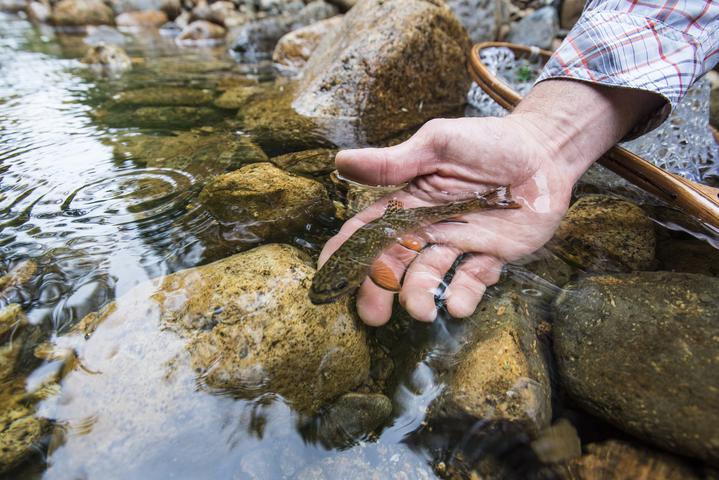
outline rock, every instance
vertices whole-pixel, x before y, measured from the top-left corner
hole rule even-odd
[[[241,13],[236,10],[234,3],[224,0],[216,1],[209,5],[203,0],[196,5],[192,11],[191,20],[206,20],[217,24],[227,28],[235,27],[250,21],[252,17],[250,15]]]
[[[475,313],[463,322],[471,322],[475,338],[460,357],[455,371],[448,384],[448,409],[458,408],[462,411],[483,420],[508,421],[524,424],[534,434],[549,426],[552,416],[550,375],[546,345],[540,340],[537,329],[543,318],[542,307],[514,291],[509,290],[499,294],[502,290],[495,288],[494,293],[489,292]]]
[[[317,435],[320,442],[327,448],[346,448],[381,426],[390,416],[392,412],[392,401],[383,394],[370,394],[348,393],[336,400],[321,417]]]
[[[284,35],[278,42],[272,55],[272,61],[284,71],[295,73],[302,69],[312,53],[317,47],[323,37],[339,25],[342,20],[343,16],[338,15],[328,19],[317,22],[310,25],[290,32]]]
[[[252,86],[239,86],[231,88],[222,93],[222,95],[215,100],[214,105],[219,108],[236,110],[243,107],[254,97],[267,91],[267,89],[254,85]]]
[[[312,119],[301,115],[294,111],[291,106],[292,95],[286,91],[267,95],[253,99],[243,109],[238,112],[238,117],[245,131],[249,134],[253,141],[261,146],[270,156],[274,156],[292,152],[318,148],[332,148],[336,146],[326,136],[326,130],[322,128]]]
[[[197,20],[186,26],[175,40],[182,45],[208,45],[223,43],[226,31],[224,27],[205,20]]]
[[[345,16],[341,24],[323,39],[306,65],[293,105],[300,114],[312,117],[339,118],[356,118],[367,133],[367,142],[387,137],[464,104],[470,81],[465,66],[469,45],[468,35],[448,8],[436,2],[416,0],[361,0]]]
[[[13,379],[16,374],[16,369],[19,358],[25,347],[25,344],[28,337],[28,321],[19,304],[11,304],[0,310],[0,381],[5,382]]]
[[[0,12],[14,13],[16,14],[21,12],[25,10],[27,5],[24,0],[0,0]]]
[[[34,23],[48,23],[51,19],[52,11],[49,5],[38,1],[31,1],[27,7],[27,12],[29,20]]]
[[[531,448],[542,463],[557,463],[581,456],[582,452],[581,441],[574,426],[567,419],[561,418],[555,424],[545,429],[540,433],[539,437],[531,442]]]
[[[123,34],[113,27],[104,25],[88,28],[88,35],[83,39],[83,43],[91,46],[110,45],[119,46],[127,43],[126,38]]]
[[[675,238],[670,237],[663,238],[657,242],[656,251],[656,256],[661,270],[702,274],[709,276],[719,276],[719,250],[713,247],[705,241],[693,238]]]
[[[0,474],[5,473],[20,465],[33,453],[37,451],[40,442],[47,428],[47,421],[34,415],[35,408],[27,401],[27,394],[25,390],[25,378],[3,383],[3,387],[0,393]]]
[[[497,40],[500,26],[509,23],[509,12],[505,3],[501,0],[446,0],[446,3],[456,16],[467,31],[473,43]]]
[[[641,208],[630,202],[606,195],[588,195],[582,197],[573,204],[562,221],[553,238],[547,245],[550,250],[565,261],[587,271],[604,272],[625,272],[650,269],[654,267],[655,247],[654,224]]]
[[[161,106],[200,106],[210,104],[213,99],[213,94],[211,90],[174,86],[167,86],[158,87],[147,87],[138,89],[122,91],[112,97],[112,107],[118,107]]]
[[[556,9],[552,6],[546,6],[537,10],[532,13],[513,25],[509,35],[507,41],[515,43],[547,49],[551,48],[552,41],[559,31],[559,21]]]
[[[587,454],[567,464],[561,477],[567,480],[602,480],[611,478],[618,480],[697,480],[701,478],[693,468],[678,458],[625,442],[616,440],[610,440],[606,442],[589,444],[586,448]]]
[[[94,118],[112,127],[138,127],[164,129],[168,130],[177,129],[185,129],[219,122],[223,117],[222,113],[212,108],[183,106],[164,106],[160,107],[142,107],[135,110],[101,110],[94,112]]]
[[[574,399],[590,412],[612,423],[621,429],[662,447],[715,463],[719,462],[719,327],[716,321],[719,316],[719,279],[700,275],[662,272],[640,272],[631,274],[602,275],[589,277],[567,285],[555,302],[553,331],[556,360],[563,384]]]
[[[297,13],[288,13],[281,15],[273,16],[250,22],[230,32],[229,41],[231,52],[240,62],[254,62],[270,58],[275,46],[282,36],[291,31],[337,15],[338,11],[336,7],[327,3],[323,0],[315,0],[310,2]]]
[[[180,0],[112,0],[111,4],[114,11],[118,15],[123,13],[137,11],[154,11],[159,10],[164,12],[170,20],[174,20],[182,11]]]
[[[272,158],[270,161],[276,166],[288,172],[302,175],[319,176],[328,174],[335,170],[335,164],[334,162],[337,150],[331,149],[314,149],[304,151],[291,153]]]
[[[120,72],[128,70],[132,68],[132,63],[129,57],[122,48],[114,45],[108,45],[101,43],[90,48],[86,53],[81,60],[82,63],[86,63],[95,68],[112,72]]]
[[[216,219],[226,226],[232,226],[233,239],[250,244],[285,237],[301,230],[318,216],[331,213],[333,208],[325,189],[319,182],[309,179],[289,174],[268,163],[258,163],[243,167],[238,170],[215,178],[207,184],[200,194],[199,199],[213,215]]]
[[[52,13],[52,21],[55,25],[65,27],[77,27],[89,25],[114,25],[114,17],[112,9],[105,4],[102,0],[61,0],[54,5]]]
[[[134,12],[126,12],[121,14],[116,17],[115,22],[118,27],[135,28],[158,28],[167,22],[168,20],[166,13],[158,10],[148,10],[150,11]]]
[[[569,30],[573,27],[582,14],[586,0],[562,0],[560,10],[560,24],[561,28]]]
[[[20,287],[26,284],[34,277],[35,277],[38,270],[38,266],[36,262],[32,260],[26,260],[20,262],[14,266],[4,275],[0,276],[0,293],[11,287]]]
[[[356,4],[357,0],[328,0],[328,4],[329,3],[336,6],[341,10],[339,11],[345,12],[351,8]]]
[[[49,453],[46,478],[97,478],[111,478],[119,471],[129,478],[144,478],[152,472],[181,477],[191,472],[222,476],[222,472],[237,471],[238,458],[251,449],[241,447],[228,457],[227,448],[241,430],[243,435],[251,433],[297,437],[292,423],[297,411],[312,415],[318,407],[360,385],[368,374],[369,356],[364,329],[347,301],[318,307],[311,304],[307,294],[315,271],[312,260],[293,246],[270,244],[200,267],[184,270],[137,286],[100,311],[85,318],[72,333],[55,338],[56,346],[74,348],[84,369],[73,370],[63,379],[61,395],[42,403],[39,413],[68,426],[63,444]],[[202,438],[202,442],[186,440]]]
[[[267,157],[262,150],[248,139],[231,132],[211,133],[207,134],[199,131],[189,131],[170,136],[140,135],[127,136],[118,141],[115,147],[115,154],[122,159],[131,158],[145,163],[150,168],[171,168],[183,170],[201,179],[234,170],[245,164],[267,161]]]

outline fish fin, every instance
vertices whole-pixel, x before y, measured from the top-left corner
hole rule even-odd
[[[512,199],[510,186],[501,186],[484,193],[480,197],[489,205],[498,208],[508,208],[512,209],[521,208],[521,206]]]
[[[372,265],[371,270],[369,275],[373,282],[382,288],[394,292],[399,292],[401,288],[401,285],[392,271],[384,262],[374,262]]]
[[[398,243],[405,248],[416,252],[420,252],[423,247],[423,243],[420,238],[414,235],[405,235],[397,239]]]
[[[404,204],[400,201],[395,199],[391,199],[388,203],[385,210],[384,215],[386,215],[398,212],[404,209]]]

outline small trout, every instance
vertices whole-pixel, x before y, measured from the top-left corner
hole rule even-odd
[[[520,207],[511,197],[509,186],[494,189],[469,200],[440,206],[405,209],[399,201],[390,201],[383,215],[360,228],[354,233],[339,247],[314,276],[308,296],[314,305],[334,302],[340,298],[355,291],[369,273],[373,281],[383,288],[395,291],[399,290],[399,282],[388,268],[382,265],[373,267],[373,262],[384,249],[397,242],[414,250],[419,250],[418,242],[403,242],[403,237],[425,226],[444,220],[450,220],[467,213],[481,210],[496,209],[515,209]]]

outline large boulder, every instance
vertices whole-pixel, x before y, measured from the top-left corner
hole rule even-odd
[[[719,339],[719,279],[700,275],[663,272],[641,272],[632,274],[598,275],[568,284],[555,302],[554,337],[555,353],[562,382],[573,398],[587,410],[626,431],[662,447],[713,462],[719,463]]]
[[[466,58],[470,43],[466,32],[444,2],[421,0],[360,0],[345,16],[343,22],[322,40],[306,65],[293,105],[298,112],[306,116],[333,118],[355,118],[367,132],[367,141],[385,138],[463,105],[470,82],[466,67]]]
[[[69,27],[79,27],[89,25],[114,25],[114,15],[112,9],[105,4],[102,0],[62,0],[54,5],[51,19],[54,24],[58,26]]]
[[[625,272],[652,269],[655,263],[655,235],[654,224],[641,208],[631,202],[607,195],[587,195],[579,199],[572,205],[547,246],[556,255],[577,267],[590,272]]]
[[[289,174],[267,162],[248,165],[230,173],[216,177],[207,184],[200,194],[199,199],[220,223],[227,229],[226,238],[246,245],[274,239],[281,239],[300,231],[320,215],[330,215],[333,210],[333,206],[323,185],[315,180]]]
[[[448,384],[449,408],[459,407],[462,411],[480,419],[514,422],[525,425],[533,435],[549,425],[552,417],[550,369],[546,342],[540,337],[539,328],[543,320],[542,308],[533,298],[523,295],[518,291],[510,290],[500,295],[494,295],[499,290],[492,290],[475,313],[462,321],[471,323],[475,338],[459,358],[456,369]]]
[[[252,449],[251,431],[267,441],[286,431],[295,436],[294,414],[284,404],[289,404],[295,412],[313,412],[321,405],[361,384],[368,375],[369,355],[364,330],[347,301],[318,307],[309,302],[308,291],[315,271],[311,259],[293,246],[273,244],[140,284],[97,313],[85,317],[72,333],[55,338],[55,348],[75,350],[78,367],[63,378],[61,394],[41,404],[40,413],[65,425],[64,440],[57,442],[49,454],[46,478],[111,478],[120,471],[128,479],[161,476],[221,476],[237,469],[238,459]]]

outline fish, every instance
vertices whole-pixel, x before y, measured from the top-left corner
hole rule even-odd
[[[374,263],[383,250],[397,242],[406,248],[419,252],[423,246],[411,233],[425,226],[444,220],[454,220],[464,214],[476,211],[494,209],[516,209],[522,207],[511,198],[510,186],[502,186],[475,196],[469,200],[436,206],[405,209],[397,199],[390,200],[383,215],[359,228],[336,250],[314,275],[309,292],[310,301],[316,305],[331,303],[354,292],[368,275],[378,286],[391,291],[399,291],[402,285],[387,265]]]

